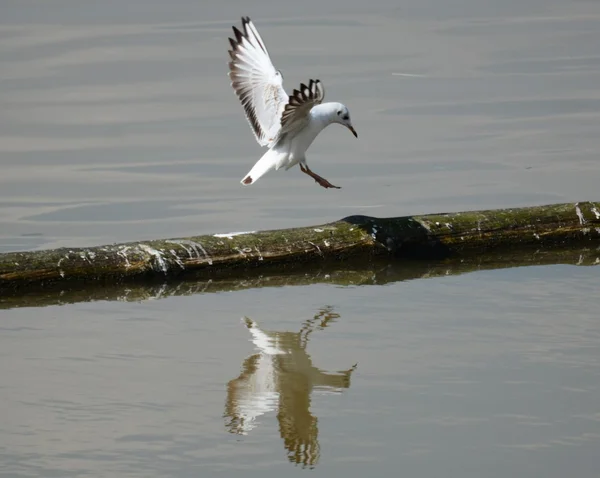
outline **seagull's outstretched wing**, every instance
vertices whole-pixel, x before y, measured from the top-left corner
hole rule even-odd
[[[309,113],[312,108],[323,101],[324,97],[324,90],[320,81],[310,79],[308,86],[302,83],[299,90],[295,89],[284,108],[281,118],[281,129],[279,135],[281,137],[286,134],[304,128],[309,121]]]
[[[232,49],[228,51],[231,59],[229,64],[231,83],[244,108],[247,117],[258,143],[262,146],[272,143],[280,129],[280,117],[289,98],[282,86],[282,74],[275,69],[267,50],[256,28],[249,17],[242,17],[242,32],[234,26],[233,31],[236,39],[229,38]]]

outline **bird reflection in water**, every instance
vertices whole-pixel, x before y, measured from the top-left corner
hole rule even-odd
[[[251,339],[260,352],[245,359],[240,376],[229,382],[225,409],[226,427],[231,433],[246,435],[258,425],[257,418],[276,409],[280,433],[290,461],[305,467],[314,467],[318,462],[320,455],[318,436],[317,418],[310,411],[311,394],[313,390],[340,393],[349,387],[351,375],[356,365],[347,370],[338,372],[326,372],[314,366],[306,349],[309,337],[315,329],[322,330],[340,316],[327,306],[311,319],[306,321],[299,332],[275,332],[261,330],[256,322],[248,318],[243,319],[251,334]]]

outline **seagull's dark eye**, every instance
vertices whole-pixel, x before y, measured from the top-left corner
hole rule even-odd
[[[340,109],[338,112],[337,110],[337,114],[339,117],[342,113],[342,112]]]

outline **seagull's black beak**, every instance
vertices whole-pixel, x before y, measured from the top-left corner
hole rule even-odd
[[[356,138],[358,138],[358,134],[357,133],[353,127],[353,126],[348,125],[347,128],[348,126],[348,128]]]

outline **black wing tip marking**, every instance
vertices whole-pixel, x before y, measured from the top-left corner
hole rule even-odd
[[[245,37],[247,38],[247,33],[244,27],[244,33],[243,33],[235,26],[233,26],[232,29],[234,33],[235,38],[234,42],[232,38],[230,38],[230,42],[236,43],[235,44],[234,48],[237,48],[242,42]]]
[[[235,26],[232,26],[233,34],[234,32],[235,39],[229,38],[230,43],[232,48],[229,52],[230,56],[233,58],[237,50],[242,43],[244,39],[252,44],[251,37],[250,39],[249,25],[253,23],[249,16],[241,17],[242,25],[242,31]],[[253,35],[257,41],[258,45],[260,49],[267,53],[265,48],[260,38],[256,38],[256,29],[254,29]]]
[[[308,86],[302,82],[299,89],[294,89],[292,94],[290,97],[289,104],[293,106],[297,106],[308,101],[318,99],[321,93],[321,83],[319,79],[314,80],[310,79]]]

